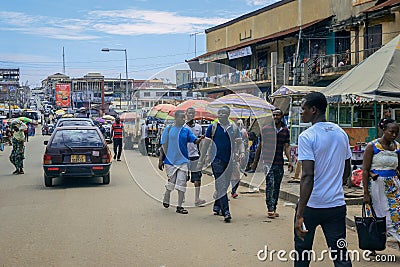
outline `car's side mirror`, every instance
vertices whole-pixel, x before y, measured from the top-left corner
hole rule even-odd
[[[48,141],[46,141],[48,140],[44,141],[44,145],[48,145]]]

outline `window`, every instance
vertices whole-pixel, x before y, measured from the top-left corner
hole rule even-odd
[[[104,145],[102,140],[96,130],[88,130],[67,130],[57,131],[49,147],[55,148],[76,147],[103,147]]]
[[[169,96],[172,97],[180,97],[182,95],[181,92],[169,92]]]
[[[186,95],[188,97],[193,97],[193,92],[189,92],[189,90]]]
[[[165,96],[167,94],[163,92],[156,92],[156,96],[159,97]]]
[[[144,93],[144,97],[150,97],[151,95],[151,93],[149,92],[144,92],[143,95]]]
[[[295,45],[293,44],[294,45],[285,46],[283,49],[284,59],[284,63],[290,63],[292,67],[292,65],[294,60],[295,50]]]
[[[376,51],[382,46],[382,25],[380,24],[378,25],[371,26],[365,31],[364,38],[364,56],[365,58],[369,56]]]

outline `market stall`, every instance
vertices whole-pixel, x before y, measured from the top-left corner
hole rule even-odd
[[[321,91],[328,98],[328,102],[331,103],[328,113],[329,120],[338,123],[348,133],[350,142],[353,149],[353,157],[354,163],[359,163],[363,155],[365,143],[370,141],[378,137],[378,120],[383,117],[383,112],[384,108],[396,106],[400,103],[400,35],[399,35],[348,72]]]

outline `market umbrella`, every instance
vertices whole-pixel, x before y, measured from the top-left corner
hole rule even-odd
[[[104,115],[102,118],[105,120],[109,120],[114,121],[115,119],[113,116],[109,115]]]
[[[189,108],[191,107],[195,109],[195,119],[201,119],[212,120],[216,118],[216,115],[213,114],[207,111],[206,110],[207,105],[212,101],[203,100],[199,100],[191,99],[193,100],[188,100],[180,104],[168,113],[170,116],[174,117],[176,111],[180,110],[185,111]]]
[[[155,106],[150,110],[162,111],[163,112],[167,112],[167,113],[172,110],[175,109],[175,106],[171,104],[159,104]]]
[[[275,109],[275,107],[267,101],[256,96],[245,93],[240,93],[238,94],[230,94],[223,97],[217,99],[211,103],[207,106],[206,110],[213,114],[217,114],[219,109],[223,106],[228,106],[231,110],[230,118],[259,118],[268,116],[272,114],[271,110]]]
[[[95,120],[99,122],[100,123],[105,123],[105,119],[101,118],[96,118]]]
[[[60,109],[61,110],[57,110],[55,113],[56,115],[60,115],[61,116],[65,114],[66,112],[64,110]]]
[[[153,117],[158,118],[163,120],[170,119],[170,118],[174,119],[175,118],[170,116],[169,117],[168,112],[158,111],[153,115]]]
[[[17,119],[25,123],[30,123],[33,121],[29,118],[25,117],[20,117]]]

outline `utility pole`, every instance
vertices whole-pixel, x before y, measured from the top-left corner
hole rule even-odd
[[[197,32],[190,34],[190,37],[194,36],[194,52],[196,58],[197,55],[197,35],[203,33],[201,32]]]
[[[299,30],[299,34],[297,47],[296,54],[294,61],[295,66],[294,67],[293,86],[297,85],[296,84],[297,74],[298,69],[297,66],[298,66],[299,52],[301,42],[302,30],[302,0],[298,0],[298,16]]]
[[[63,48],[63,74],[65,74],[65,60],[64,47]]]
[[[121,74],[120,72],[119,81],[119,103],[120,101],[119,109],[122,109],[121,103],[122,93],[122,87],[121,78]]]

